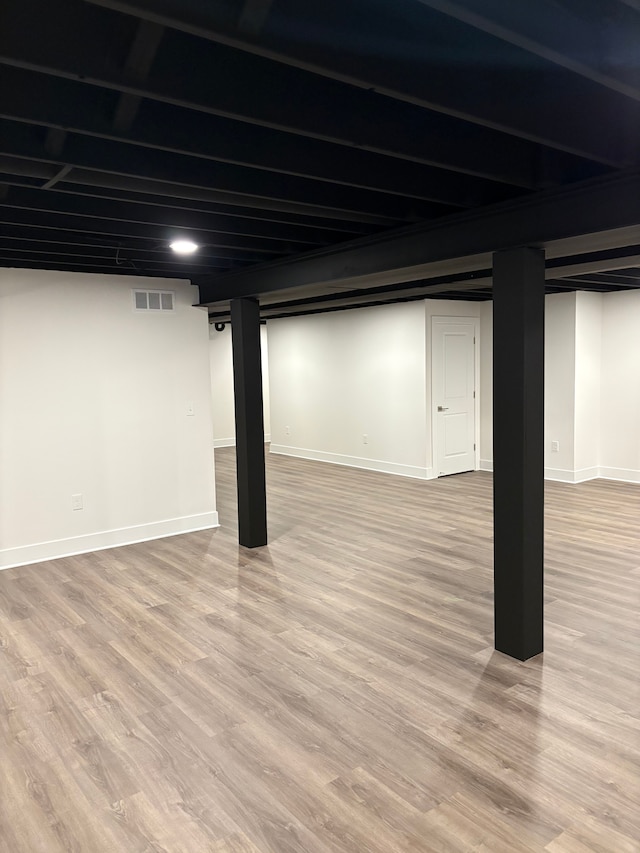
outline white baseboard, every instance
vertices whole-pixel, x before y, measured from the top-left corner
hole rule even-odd
[[[544,476],[546,480],[575,484],[598,478],[600,475],[600,469],[597,466],[589,468],[574,470],[566,469],[544,468]]]
[[[433,472],[431,468],[406,465],[398,463],[389,462],[301,448],[271,444],[270,452],[276,454],[346,466],[420,479],[433,479]]]
[[[216,448],[228,447],[235,446],[235,437],[230,438],[214,439],[213,445],[215,449]]]
[[[626,469],[594,466],[587,468],[573,470],[567,469],[544,468],[544,476],[546,480],[576,484],[599,478],[632,483],[640,483],[640,470]],[[493,472],[493,460],[480,459],[480,470]]]
[[[171,519],[123,528],[87,534],[80,536],[0,550],[0,570],[55,559],[147,541],[160,538],[212,528],[219,527],[218,513],[214,511],[191,516]]]
[[[602,477],[601,469],[597,466],[574,470],[574,476],[573,483],[579,483],[584,482]]]
[[[230,438],[214,439],[213,444],[214,448],[229,447],[235,447],[236,441],[235,436]],[[264,440],[268,444],[271,440],[270,434],[265,434]]]
[[[640,472],[639,470],[608,467],[601,467],[599,476],[605,479],[613,480],[631,483],[640,483]]]

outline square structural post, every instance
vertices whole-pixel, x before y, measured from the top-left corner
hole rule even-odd
[[[267,545],[265,459],[260,334],[260,310],[257,300],[246,298],[231,300],[232,347],[233,356],[235,414],[239,544],[251,548]]]
[[[494,494],[494,583],[495,649],[523,661],[543,652],[544,469],[544,320],[545,264],[544,249],[520,248],[496,253],[493,259],[493,422]]]

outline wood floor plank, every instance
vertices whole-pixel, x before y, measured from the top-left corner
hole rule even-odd
[[[480,472],[426,482],[277,456],[267,456],[270,545],[253,551],[238,547],[236,534],[234,454],[230,448],[215,450],[220,528],[0,572],[0,853],[399,853],[640,853],[640,487],[598,480],[578,485],[546,483],[545,653],[523,664],[492,649],[492,479]]]

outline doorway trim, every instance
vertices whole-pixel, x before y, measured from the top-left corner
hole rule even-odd
[[[432,479],[438,478],[437,451],[437,433],[436,404],[434,398],[434,360],[433,356],[434,336],[434,326],[444,324],[467,325],[473,329],[474,337],[474,386],[475,390],[474,407],[474,470],[479,470],[480,452],[480,318],[476,316],[432,315],[429,331],[430,340],[428,349],[430,366],[429,379],[430,383],[429,396],[431,431],[431,462]]]

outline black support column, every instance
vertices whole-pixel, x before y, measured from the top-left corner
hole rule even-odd
[[[251,548],[267,545],[266,500],[263,409],[260,337],[260,312],[258,303],[255,299],[244,298],[231,300],[231,311],[235,409],[239,541],[241,545]]]
[[[495,253],[493,263],[494,352],[493,371],[494,542],[495,648],[519,660],[526,660],[543,651],[544,436],[544,308],[545,262],[543,249],[521,248]]]

